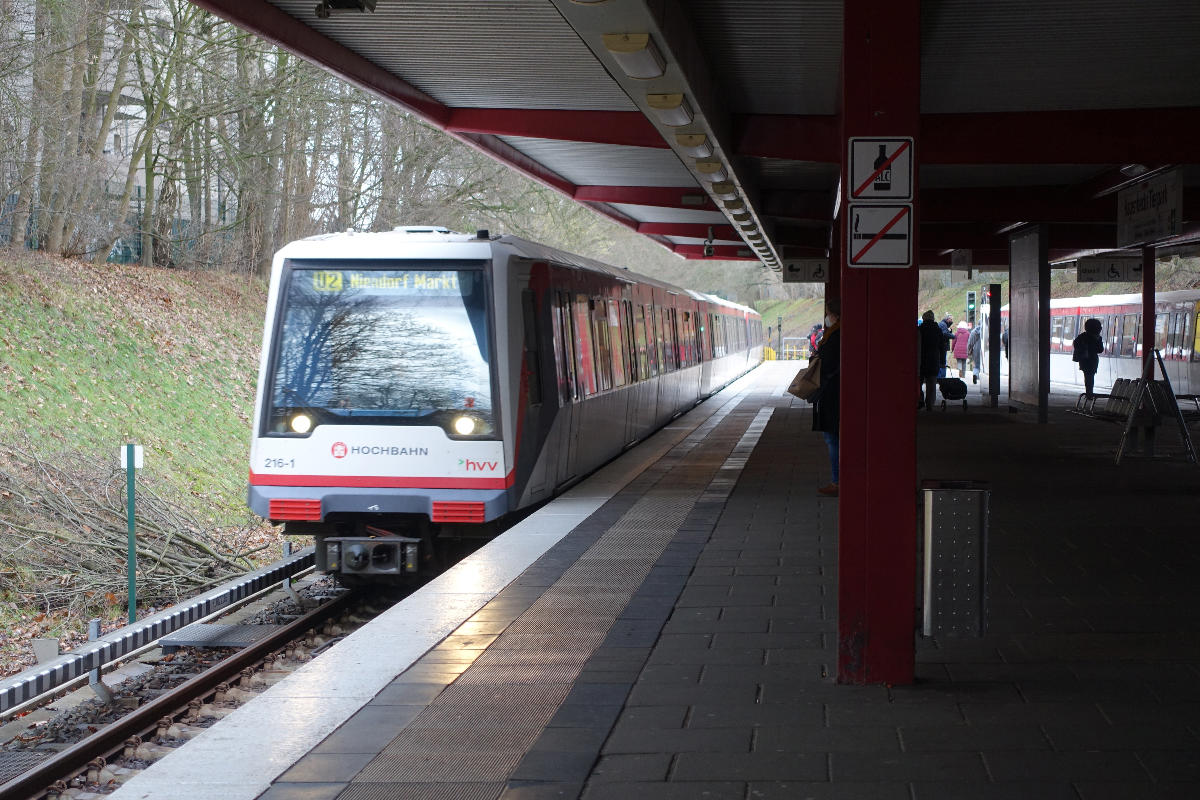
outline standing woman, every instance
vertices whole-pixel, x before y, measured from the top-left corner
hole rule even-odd
[[[922,314],[922,321],[918,328],[919,375],[924,388],[924,396],[921,406],[925,407],[928,411],[932,411],[936,395],[936,383],[939,372],[944,366],[944,337],[931,309]]]
[[[971,329],[967,322],[964,320],[959,322],[955,331],[955,336],[953,344],[953,355],[957,362],[958,376],[961,379],[965,378],[967,362],[969,355],[969,342]]]
[[[832,483],[817,489],[818,493],[827,496],[837,496],[839,484],[840,369],[840,305],[834,300],[827,303],[827,313],[823,335],[817,347],[817,354],[820,358],[820,393],[815,402],[813,414],[813,430],[823,432],[830,456]]]
[[[1084,330],[1074,339],[1072,344],[1074,349],[1073,360],[1079,364],[1079,368],[1084,373],[1085,391],[1086,395],[1091,396],[1094,392],[1094,382],[1099,363],[1099,356],[1104,350],[1103,340],[1101,336],[1102,324],[1099,319],[1089,318],[1084,322]]]

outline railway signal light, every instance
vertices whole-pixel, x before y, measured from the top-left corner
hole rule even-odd
[[[966,292],[966,310],[967,322],[973,326],[976,320],[976,306],[977,294],[974,290]]]

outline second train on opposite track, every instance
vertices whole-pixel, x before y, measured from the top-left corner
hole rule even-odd
[[[762,361],[763,339],[760,315],[748,308],[517,238],[459,234],[440,228],[400,228],[385,233],[344,233],[313,237],[287,245],[274,257],[253,423],[249,499],[252,510],[293,534],[315,537],[317,568],[349,580],[389,580],[418,570],[444,540],[490,535],[507,517],[558,493]]]

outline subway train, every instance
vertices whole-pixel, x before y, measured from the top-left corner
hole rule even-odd
[[[493,534],[503,520],[550,498],[760,363],[764,355],[761,319],[754,310],[521,239],[456,233],[440,228],[407,227],[380,233],[344,233],[312,237],[285,246],[273,260],[253,424],[249,493],[250,509],[292,534],[315,537],[317,568],[351,582],[399,577],[438,557],[447,542]]]
[[[1142,316],[1142,298],[1140,293],[1051,299],[1050,358],[1052,383],[1076,384],[1083,390],[1082,374],[1072,359],[1072,341],[1082,331],[1084,321],[1093,317],[1101,321],[1105,348],[1096,377],[1096,389],[1102,391],[1111,386],[1116,379],[1141,377],[1143,347],[1148,346],[1160,351],[1173,388],[1177,394],[1200,393],[1200,361],[1197,357],[1197,313],[1200,302],[1200,289],[1156,292],[1152,340],[1147,345]],[[1008,305],[1001,309],[1004,325],[1008,322]]]

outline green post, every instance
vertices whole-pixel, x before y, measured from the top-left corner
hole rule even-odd
[[[136,565],[135,534],[135,445],[130,443],[126,445],[127,499],[127,513],[128,547],[127,561],[128,573],[128,620],[131,624],[136,621],[136,583],[135,579]]]

